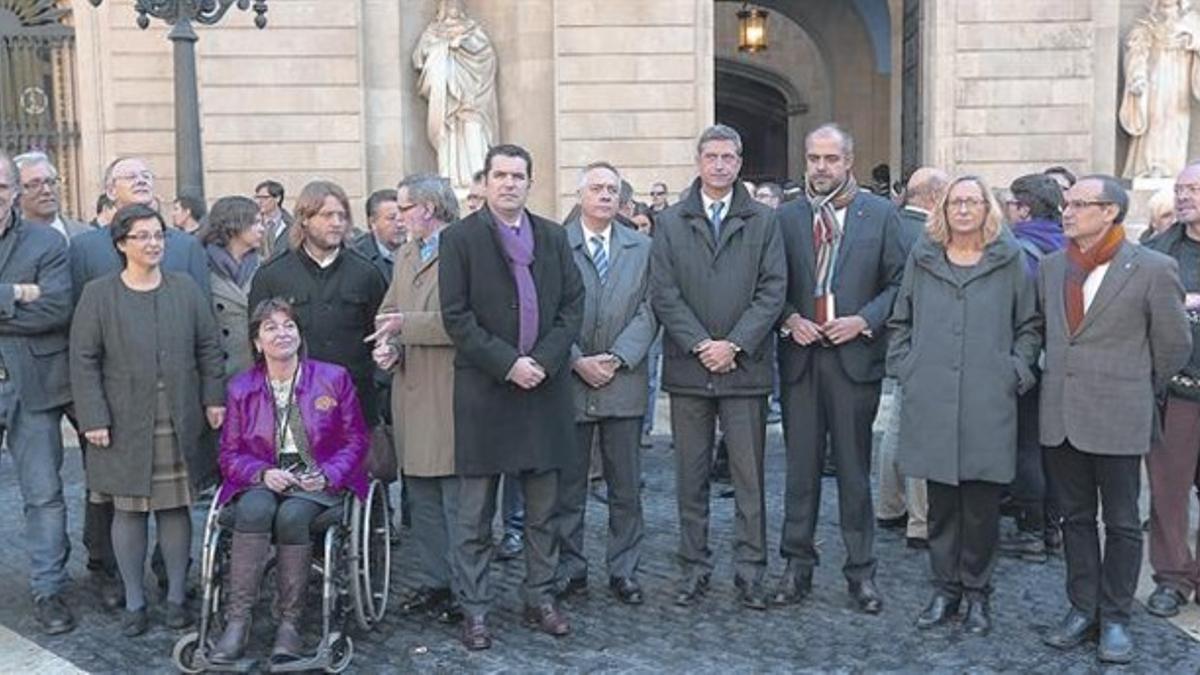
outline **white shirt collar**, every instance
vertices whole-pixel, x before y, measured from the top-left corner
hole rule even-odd
[[[320,268],[324,269],[330,266],[338,257],[340,253],[341,247],[336,248],[333,252],[323,259],[319,259],[306,244],[302,245],[304,253],[312,259]]]
[[[581,219],[580,223],[589,255],[592,255],[593,251],[592,238],[599,237],[606,256],[610,253],[611,247],[611,240],[613,224],[611,220],[601,232],[595,232],[583,224]]]
[[[706,217],[711,217],[712,213],[712,205],[718,201],[723,204],[720,214],[722,220],[728,217],[734,191],[732,188],[724,197],[719,200],[712,199],[700,188],[700,194]]]

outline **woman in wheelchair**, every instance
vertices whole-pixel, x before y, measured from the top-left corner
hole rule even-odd
[[[365,466],[369,437],[350,374],[342,367],[305,358],[294,309],[285,300],[274,298],[261,302],[251,316],[249,328],[257,365],[231,379],[227,392],[227,417],[222,435],[219,462],[224,481],[218,496],[219,504],[235,504],[236,512],[226,587],[229,591],[224,632],[213,645],[209,657],[215,662],[234,662],[242,657],[251,625],[251,612],[274,537],[277,581],[275,608],[279,618],[271,660],[300,658],[304,652],[299,630],[311,560],[311,522],[326,509],[340,504],[345,489],[365,498],[368,484]]]

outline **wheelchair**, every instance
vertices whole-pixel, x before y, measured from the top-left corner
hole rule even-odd
[[[312,567],[321,573],[321,638],[314,654],[309,657],[277,664],[267,661],[267,672],[288,672],[318,670],[333,673],[343,672],[353,659],[354,645],[348,631],[351,615],[360,633],[365,633],[382,620],[388,603],[391,559],[390,524],[385,483],[372,479],[366,499],[361,501],[348,491],[340,505],[328,508],[314,519],[310,529],[313,539]],[[209,671],[249,672],[258,665],[254,658],[248,656],[232,664],[214,663],[207,658],[211,645],[223,628],[224,583],[229,565],[235,509],[220,507],[215,498],[206,518],[201,556],[202,601],[198,629],[181,637],[174,646],[173,661],[181,673],[197,673]]]

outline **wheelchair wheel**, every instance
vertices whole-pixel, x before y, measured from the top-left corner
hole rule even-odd
[[[349,666],[352,660],[354,651],[352,639],[347,635],[341,635],[331,643],[331,657],[330,664],[325,670],[329,673],[340,673],[345,671]]]
[[[199,645],[199,632],[189,632],[183,636],[175,643],[172,656],[175,667],[182,673],[198,673],[203,672],[203,668],[196,665],[196,658]]]
[[[356,618],[360,626],[367,631],[385,615],[389,592],[391,557],[390,527],[386,493],[384,483],[372,480],[366,500],[360,504],[356,501],[353,509],[352,532],[354,571],[353,588]]]

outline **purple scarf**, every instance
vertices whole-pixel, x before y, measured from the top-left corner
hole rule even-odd
[[[539,316],[537,291],[530,267],[534,259],[534,241],[531,224],[523,211],[518,227],[514,228],[505,225],[496,214],[492,214],[500,233],[500,240],[516,286],[519,311],[518,352],[522,355],[529,355],[537,341]]]

